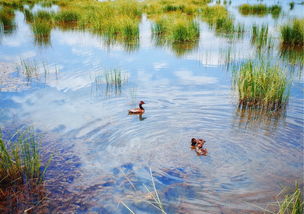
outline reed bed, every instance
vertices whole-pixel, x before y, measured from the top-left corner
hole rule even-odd
[[[264,4],[257,4],[253,5],[247,4],[241,4],[243,5],[239,6],[239,12],[243,15],[248,16],[246,15],[251,15],[266,16],[264,15],[270,14],[275,18],[276,18],[280,15],[281,11],[281,7],[279,5],[275,5],[269,6],[269,7]]]
[[[239,105],[247,107],[257,107],[265,109],[273,110],[277,110],[285,107],[288,101],[290,81],[288,79],[285,73],[277,66],[272,66],[263,62],[255,62],[250,61],[241,66],[239,70],[234,72],[234,87],[237,89],[239,97]]]
[[[281,35],[282,45],[286,47],[293,47],[304,48],[304,19],[294,19],[291,24],[287,24],[281,27]]]

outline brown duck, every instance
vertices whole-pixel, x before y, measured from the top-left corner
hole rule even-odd
[[[139,104],[139,108],[136,108],[128,110],[129,114],[143,114],[145,111],[145,109],[141,106],[146,103],[144,101],[140,101]]]

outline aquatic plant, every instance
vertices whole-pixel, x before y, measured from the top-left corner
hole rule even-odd
[[[115,95],[120,95],[121,93],[123,84],[125,84],[128,80],[128,75],[121,70],[119,69],[108,69],[110,70],[101,71],[103,72],[95,77],[94,85],[96,89],[97,92],[102,91],[104,90],[104,94],[108,97],[109,97],[114,94]]]
[[[10,139],[17,139],[13,142],[10,140],[4,140],[0,132],[0,205],[2,212],[7,211],[7,213],[21,213],[21,211],[26,213],[31,210],[32,210],[44,200],[46,196],[46,192],[43,187],[44,177],[51,159],[50,158],[44,166],[42,163],[39,150],[40,144],[30,128],[26,130],[21,130],[15,133]],[[5,209],[2,209],[3,204]]]
[[[34,36],[36,44],[41,45],[48,45],[50,42],[50,35],[52,27],[49,23],[45,21],[35,20],[34,21],[31,26]]]
[[[144,183],[143,185],[147,192],[151,197],[153,199],[149,200],[144,200],[143,198],[143,201],[151,205],[163,214],[166,214],[166,212],[163,206],[163,204],[161,200],[160,201],[160,197],[156,187],[152,172],[151,167],[150,169],[150,173],[153,190],[151,191]],[[134,214],[135,212],[130,208],[122,201],[121,200],[122,205],[127,209],[128,209],[129,212]],[[129,178],[125,175],[128,181],[131,185],[133,187],[134,191],[136,191],[136,187],[135,186]]]
[[[20,67],[23,73],[26,77],[28,82],[30,82],[33,78],[38,77],[38,66],[36,62],[35,61],[31,61],[22,59],[20,59]]]
[[[256,45],[258,49],[260,49],[267,44],[268,40],[268,25],[256,26],[258,25],[253,25],[252,27],[251,42],[255,45]]]
[[[268,14],[272,14],[273,17],[276,18],[280,15],[281,11],[281,6],[277,5],[273,5],[268,7],[264,4],[257,4],[253,5],[247,4],[243,4],[239,6],[239,12],[243,15],[247,16],[248,15],[254,15],[263,16]]]
[[[190,19],[190,20],[172,17],[169,18],[165,16],[163,16],[158,19],[152,26],[152,32],[155,36],[162,37],[168,42],[174,43],[179,42],[192,42],[196,40],[198,40],[200,32],[199,29],[199,24],[196,22]]]
[[[53,13],[43,10],[40,10],[34,14],[34,19],[37,19],[35,20],[39,19],[41,22],[41,20],[46,21],[50,21],[54,15]]]
[[[291,194],[287,194],[282,202],[279,202],[279,209],[278,214],[299,214],[303,213],[304,206],[303,197],[300,189],[298,184],[296,184],[296,187],[293,193]]]
[[[282,71],[280,67],[276,66],[272,66],[268,63],[260,62],[256,62],[249,61],[240,67],[240,69],[234,72],[234,85],[238,91],[239,101],[240,105],[244,106],[253,107],[259,107],[274,110],[279,109],[283,107],[287,104],[289,94],[289,90],[290,82],[287,78],[286,74]]]
[[[304,48],[304,19],[294,19],[291,24],[287,24],[281,27],[281,33],[282,45],[288,47],[295,47]]]
[[[55,20],[62,23],[77,22],[79,20],[80,16],[77,12],[71,11],[62,11],[58,12],[55,16]]]
[[[254,5],[246,4],[241,4],[243,5],[239,6],[239,10],[242,15],[266,15],[268,11],[267,10],[267,6],[264,4],[258,4]]]
[[[257,206],[255,207],[261,208],[259,209],[264,210],[264,213],[281,214],[302,214],[304,208],[303,193],[302,193],[298,183],[296,183],[295,186],[294,190],[290,191],[289,188],[285,188],[276,196],[277,200],[275,203],[269,204],[268,203],[267,207],[272,207],[270,211],[269,208],[264,208]]]
[[[172,38],[171,38],[173,42],[178,42],[193,41],[197,40],[199,38],[199,34],[200,32],[198,23],[193,21],[187,22],[180,22],[182,21],[175,23],[172,28]]]
[[[48,165],[47,163],[42,171],[41,169],[42,165],[39,152],[39,143],[37,139],[33,134],[31,130],[27,130],[16,133],[17,141],[13,143],[9,141],[6,143],[0,134],[0,188],[3,189],[10,187],[16,184],[24,184],[28,182],[33,182],[38,184],[42,182]]]
[[[302,48],[290,48],[283,46],[281,46],[280,51],[280,57],[285,61],[286,61],[291,65],[295,66],[299,66],[300,70],[299,68],[300,73],[303,69],[304,63],[304,49]]]
[[[290,2],[289,4],[290,8],[290,10],[293,10],[295,3],[294,2]]]
[[[13,33],[16,28],[16,25],[14,20],[15,18],[15,14],[13,9],[6,7],[4,7],[0,9],[0,28],[3,28],[3,32],[6,34],[10,34]]]
[[[26,22],[29,23],[33,22],[34,18],[34,16],[32,12],[28,9],[24,9],[23,11],[25,18]]]

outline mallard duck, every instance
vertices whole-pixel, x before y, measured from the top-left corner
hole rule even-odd
[[[139,104],[139,108],[136,108],[128,110],[129,114],[143,114],[145,111],[145,109],[141,106],[146,103],[144,101],[140,101]]]

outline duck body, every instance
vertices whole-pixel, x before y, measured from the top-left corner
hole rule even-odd
[[[193,150],[194,148],[197,154],[198,155],[202,155],[206,156],[208,152],[209,151],[205,148],[203,148],[203,144],[204,145],[206,141],[202,139],[200,139],[192,138],[191,141],[191,147]]]
[[[207,148],[200,148],[196,147],[196,150],[195,148],[197,155],[202,155],[206,156],[208,153],[208,152]]]
[[[141,106],[146,103],[143,102],[145,101],[140,101],[139,106],[139,108],[136,108],[128,110],[129,114],[143,114],[145,111],[145,109]]]
[[[191,147],[198,147],[202,148],[202,147],[205,143],[206,141],[202,139],[200,139],[192,138],[191,141]]]

